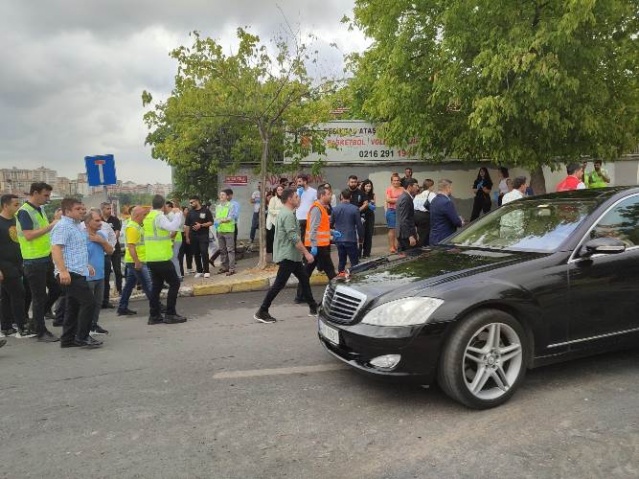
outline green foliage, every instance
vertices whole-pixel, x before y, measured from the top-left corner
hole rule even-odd
[[[222,169],[231,171],[241,164],[254,164],[264,179],[269,172],[276,172],[285,154],[298,160],[309,145],[301,145],[297,140],[316,124],[330,118],[331,99],[326,98],[336,89],[336,83],[325,79],[313,79],[308,74],[306,64],[315,60],[306,45],[295,37],[275,39],[272,52],[256,36],[241,28],[236,31],[239,42],[236,53],[226,55],[221,45],[211,38],[201,37],[198,32],[192,32],[193,45],[176,48],[171,54],[178,64],[175,86],[167,101],[158,103],[143,116],[150,131],[146,141],[153,147],[153,156],[174,165],[179,193],[193,192],[210,199],[216,187],[215,175]],[[154,101],[150,93],[143,91],[142,100],[145,107]],[[311,135],[313,146],[318,150],[322,144],[318,135]],[[264,264],[265,250],[260,252],[260,263]],[[265,240],[261,237],[260,243],[265,246]]]
[[[356,0],[354,25],[360,27],[374,42],[364,54],[351,56],[350,64],[355,76],[350,86],[354,112],[370,120],[384,124],[385,136],[394,145],[406,146],[411,138],[418,138],[417,150],[426,153],[430,162],[452,157],[473,160],[488,158],[505,165],[519,165],[533,169],[586,155],[612,160],[639,144],[639,53],[638,48],[639,2],[632,0],[550,0],[425,0],[418,2],[403,0]]]

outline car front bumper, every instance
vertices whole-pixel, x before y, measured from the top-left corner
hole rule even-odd
[[[402,380],[422,384],[430,384],[435,380],[439,357],[443,343],[451,323],[443,323],[410,327],[387,327],[373,326],[360,323],[351,325],[337,324],[329,321],[320,314],[318,321],[318,335],[320,342],[329,353],[358,371],[379,378]],[[391,369],[373,366],[372,359],[386,355],[401,355],[399,363]],[[338,336],[337,343],[328,339],[320,330],[320,322],[337,332]]]

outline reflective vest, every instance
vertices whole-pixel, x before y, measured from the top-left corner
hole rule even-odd
[[[16,221],[16,228],[22,256],[24,260],[44,258],[51,254],[51,241],[49,232],[39,237],[29,241],[25,237],[21,226],[20,221]],[[19,210],[26,211],[29,215],[33,224],[33,230],[35,230],[47,227],[49,224],[48,218],[44,214],[40,214],[37,210],[28,203],[25,202]]]
[[[144,238],[144,232],[143,227],[134,221],[129,220],[125,229],[125,239],[124,243],[126,244],[125,251],[125,263],[135,263],[129,251],[128,244],[126,241],[126,229],[134,229],[138,231],[139,237],[137,243],[135,243],[135,248],[138,258],[140,262],[146,262],[146,250]]]
[[[603,188],[608,186],[608,184],[604,181],[602,176],[595,171],[594,171],[589,174],[588,175],[587,187],[590,188]]]
[[[215,212],[215,219],[221,219],[228,218],[230,210],[230,202],[228,202],[224,205],[217,205]],[[235,221],[231,220],[230,222],[219,223],[217,230],[220,233],[235,233]]]
[[[580,180],[575,176],[569,175],[562,181],[557,185],[556,190],[558,192],[568,191],[572,190],[576,190],[580,182]]]
[[[146,217],[143,222],[143,226],[144,240],[146,252],[146,262],[158,262],[172,260],[173,252],[171,241],[171,232],[158,226],[158,221],[162,214],[157,210],[152,210]]]
[[[331,237],[330,232],[330,218],[326,209],[319,201],[315,201],[309,210],[307,217],[307,227],[305,235],[304,245],[308,247],[312,247],[311,240],[311,231],[310,227],[311,221],[311,213],[314,208],[318,208],[321,213],[321,219],[315,235],[317,246],[329,246]]]

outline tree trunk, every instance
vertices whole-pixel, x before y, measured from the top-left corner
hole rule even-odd
[[[259,215],[259,228],[258,232],[259,242],[259,259],[257,267],[259,269],[265,269],[267,265],[266,256],[266,220],[264,212],[266,207],[265,202],[265,195],[268,170],[268,162],[269,142],[270,138],[268,133],[261,131],[262,143],[262,154],[260,164],[260,174],[261,182],[260,193],[261,197]]]
[[[530,181],[530,185],[535,195],[544,194],[546,193],[545,179],[543,170],[541,166],[538,166],[530,172],[531,176]]]

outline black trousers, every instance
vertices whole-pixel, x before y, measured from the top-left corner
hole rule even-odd
[[[195,263],[196,271],[199,273],[209,273],[209,258],[208,254],[209,240],[208,231],[206,235],[190,235],[190,244]]]
[[[150,270],[152,282],[152,287],[150,301],[150,316],[155,317],[160,317],[160,292],[165,281],[169,286],[167,297],[166,314],[172,315],[176,314],[176,305],[180,284],[179,277],[171,260],[156,262],[148,262],[147,266]]]
[[[418,239],[417,246],[426,246],[430,243],[428,241],[430,230],[430,214],[431,213],[417,210],[416,209],[414,218],[419,238]]]
[[[313,262],[305,264],[305,271],[309,279],[316,268],[326,274],[329,280],[333,279],[336,275],[335,268],[330,255],[330,245],[328,246],[322,246],[318,247],[318,252]],[[296,301],[303,301],[302,285],[300,283],[297,288]]]
[[[178,254],[178,260],[180,268],[181,276],[184,276],[184,259],[186,256],[186,266],[188,270],[191,270],[193,265],[193,257],[189,244],[188,246],[184,240],[180,246]]]
[[[45,311],[49,311],[60,295],[60,287],[54,276],[52,260],[46,261],[26,262],[24,265],[24,273],[28,280],[29,286],[31,290],[33,314],[33,321],[36,334],[41,335],[46,329],[44,315]]]
[[[360,248],[360,256],[366,257],[370,257],[371,253],[372,245],[372,241],[374,232],[375,220],[375,216],[373,212],[368,211],[364,216],[364,232],[363,241]]]
[[[298,279],[301,292],[301,296],[308,304],[312,308],[316,308],[317,304],[312,295],[312,291],[310,286],[309,277],[302,262],[296,262],[289,260],[282,260],[279,264],[279,268],[273,284],[268,291],[262,303],[260,309],[267,312],[273,301],[279,293],[286,285],[289,278],[292,274]]]
[[[71,343],[74,339],[81,340],[86,340],[89,335],[91,325],[93,318],[96,305],[94,296],[84,276],[74,273],[70,273],[71,279],[71,284],[61,287],[65,290],[67,305],[63,326],[63,331],[60,339],[61,343]]]
[[[115,276],[115,287],[120,295],[122,291],[122,282],[123,278],[121,262],[122,256],[121,252],[117,251],[110,256],[105,254],[105,281],[103,301],[103,306],[109,303],[110,297],[110,280],[111,272],[113,272]]]
[[[0,329],[5,330],[11,329],[14,321],[19,328],[24,328],[26,316],[25,305],[25,291],[22,277],[16,276],[14,277],[5,278],[0,284],[1,300],[1,304]]]
[[[490,197],[484,194],[481,194],[474,197],[473,207],[470,219],[471,222],[478,218],[482,211],[485,215],[490,211],[491,207],[491,202]]]
[[[273,248],[275,232],[275,227],[276,226],[272,225],[271,229],[266,231],[266,253],[271,254],[273,253]]]

